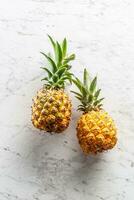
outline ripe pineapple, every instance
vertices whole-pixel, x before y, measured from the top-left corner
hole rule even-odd
[[[68,126],[70,121],[71,115],[71,102],[68,96],[64,91],[66,81],[69,80],[71,83],[72,77],[72,73],[69,71],[71,67],[69,64],[69,61],[74,60],[75,56],[74,53],[67,57],[67,42],[66,37],[60,45],[59,42],[53,40],[52,37],[48,36],[53,47],[54,51],[54,59],[50,54],[46,55],[45,53],[41,52],[42,55],[47,59],[49,63],[51,68],[47,67],[42,67],[42,69],[46,71],[48,75],[48,76],[43,79],[41,79],[46,81],[43,87],[43,88],[38,91],[36,96],[33,100],[32,111],[32,122],[35,127],[41,130],[44,130],[48,132],[54,132],[59,133],[65,130]]]
[[[113,120],[106,111],[102,109],[102,100],[105,98],[99,98],[100,93],[101,89],[96,90],[97,81],[97,77],[96,77],[92,80],[90,80],[89,75],[86,69],[84,69],[83,82],[83,83],[77,78],[73,79],[74,84],[79,88],[80,93],[78,93],[74,91],[72,91],[76,96],[76,98],[80,100],[81,104],[81,105],[78,106],[78,110],[83,111],[83,114],[78,121],[77,126],[77,135],[79,142],[80,145],[82,149],[85,154],[96,153],[111,149],[114,147],[117,141],[116,132],[116,128]]]

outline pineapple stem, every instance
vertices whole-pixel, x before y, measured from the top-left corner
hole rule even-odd
[[[100,98],[100,95],[101,89],[97,89],[97,76],[92,79],[92,81],[89,75],[89,74],[86,69],[84,69],[83,76],[83,82],[79,79],[75,77],[72,80],[74,84],[75,84],[79,91],[80,92],[70,91],[72,92],[76,95],[74,96],[82,103],[78,106],[78,110],[83,111],[85,113],[86,113],[92,110],[96,110],[101,109],[102,105],[102,102],[104,98]]]
[[[41,79],[45,81],[45,86],[49,88],[59,89],[60,88],[64,88],[65,86],[66,81],[72,82],[72,78],[73,74],[71,73],[70,72],[71,67],[69,63],[71,61],[75,59],[75,54],[72,54],[68,56],[67,51],[67,41],[65,37],[61,45],[58,41],[54,41],[52,37],[49,34],[48,37],[52,45],[54,53],[54,58],[50,53],[48,54],[43,53],[45,52],[41,52],[41,53],[47,60],[50,66],[44,67],[41,68],[47,73],[47,77]]]

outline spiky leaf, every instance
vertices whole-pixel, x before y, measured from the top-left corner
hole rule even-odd
[[[91,94],[89,94],[88,97],[88,102],[91,103],[92,103],[93,99],[93,95]]]
[[[69,57],[65,58],[63,64],[66,64],[70,61],[75,59],[75,54],[70,55]]]
[[[43,52],[40,53],[48,60],[48,61],[51,67],[51,69],[49,69],[49,66],[47,67],[42,68],[47,72],[48,76],[43,79],[44,80],[47,82],[44,84],[50,87],[58,89],[59,88],[63,88],[65,87],[65,83],[68,79],[69,80],[71,84],[73,74],[69,72],[69,71],[71,67],[69,64],[69,61],[73,60],[75,56],[74,54],[69,55],[71,56],[66,56],[67,54],[67,42],[66,38],[64,39],[62,44],[60,46],[60,44],[57,40],[56,43],[50,35],[48,35],[50,41],[54,50],[55,57],[53,58],[54,57],[50,54],[47,54]]]
[[[52,74],[50,70],[49,70],[45,67],[40,67],[47,72],[49,77],[50,78],[51,78],[53,74]]]
[[[100,104],[101,101],[105,99],[103,98],[100,99],[94,102],[94,104],[95,106],[99,104]]]
[[[44,80],[49,81],[49,78],[47,77],[44,78],[40,80],[42,81]]]
[[[57,62],[58,68],[62,60],[62,51],[59,43],[57,42],[56,43],[57,58]]]
[[[64,58],[66,56],[67,48],[67,41],[65,37],[62,44],[62,52]]]
[[[82,95],[77,92],[73,91],[70,92],[74,93],[77,97],[78,95],[82,100]]]
[[[51,36],[49,34],[48,36],[52,44],[54,50],[55,52],[55,43]]]
[[[67,69],[65,68],[67,67],[63,67],[61,68],[56,72],[59,77],[60,78],[64,73]]]
[[[51,58],[45,54],[46,53],[41,52],[42,55],[44,55],[52,67],[53,69],[54,74],[55,73],[57,69],[57,67],[55,63],[52,58]]]
[[[101,91],[101,89],[98,89],[95,93],[94,97],[97,99]]]
[[[105,98],[102,98],[98,99],[101,90],[99,88],[97,91],[97,77],[93,78],[93,80],[91,82],[89,81],[90,79],[89,75],[86,69],[84,69],[83,78],[83,82],[79,81],[81,80],[77,78],[73,79],[74,84],[76,85],[79,90],[79,93],[77,92],[72,91],[75,95],[76,98],[79,99],[82,104],[78,107],[78,111],[79,110],[86,112],[91,111],[93,109],[100,108],[102,105],[99,103]]]
[[[87,89],[88,89],[89,77],[89,75],[85,67],[83,77],[83,82]]]
[[[90,92],[93,93],[95,91],[97,83],[97,77],[95,77],[92,81],[90,85]]]

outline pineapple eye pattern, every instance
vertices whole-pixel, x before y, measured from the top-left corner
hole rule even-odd
[[[67,41],[65,37],[60,45],[59,41],[54,41],[52,37],[48,35],[48,37],[52,46],[53,50],[53,55],[49,53],[49,54],[42,52],[41,53],[45,58],[48,62],[48,66],[46,67],[41,67],[45,72],[48,75],[41,80],[45,82],[44,83],[43,88],[39,90],[37,95],[34,99],[34,102],[32,108],[32,122],[35,127],[41,130],[43,130],[49,132],[54,132],[59,133],[64,131],[69,125],[70,120],[71,116],[71,111],[72,105],[68,95],[64,91],[66,84],[67,81],[72,82],[72,75],[73,75],[70,71],[71,67],[70,62],[75,59],[75,55],[73,54],[68,55],[67,50]]]
[[[84,69],[83,78],[83,82],[79,79],[74,77],[73,81],[77,88],[78,88],[79,92],[73,91],[72,91],[75,95],[76,98],[80,101],[80,105],[78,106],[78,110],[84,112],[78,121],[77,126],[77,135],[79,143],[84,153],[86,154],[102,152],[106,150],[111,149],[114,147],[117,142],[117,132],[115,124],[113,120],[103,108],[103,106],[102,102],[104,98],[100,98],[100,95],[101,89],[97,89],[97,77],[96,77],[91,80],[89,74],[86,69]]]

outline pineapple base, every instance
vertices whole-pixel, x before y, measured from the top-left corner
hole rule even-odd
[[[65,92],[61,89],[57,90],[53,89],[49,89],[43,88],[42,89],[38,91],[37,96],[33,99],[32,114],[32,122],[35,127],[41,130],[43,130],[49,132],[53,132],[60,133],[64,131],[68,126],[70,121],[71,115],[71,106],[72,108],[71,102],[69,99],[68,95],[64,93]]]
[[[114,122],[110,116],[109,117],[108,113],[103,110],[98,110],[100,111],[91,111],[87,113],[82,115],[78,121],[77,126],[77,135],[79,142],[80,145],[82,149],[85,154],[89,154],[91,153],[95,154],[99,152],[102,152],[109,149],[112,149],[115,145],[117,141],[116,132],[117,132],[116,129]]]

